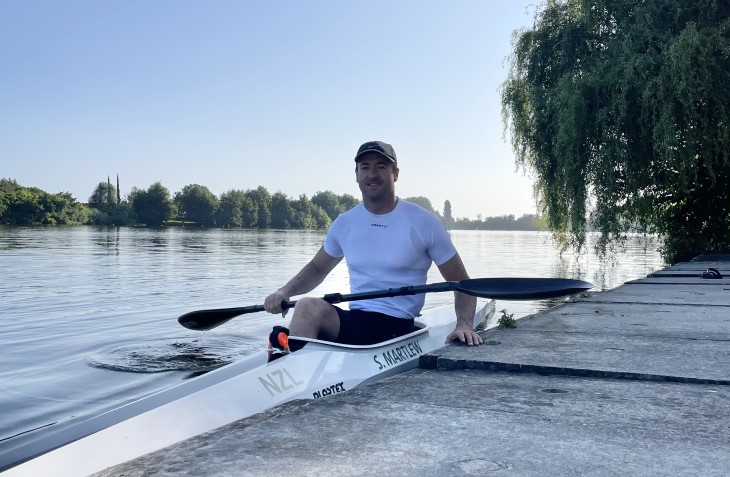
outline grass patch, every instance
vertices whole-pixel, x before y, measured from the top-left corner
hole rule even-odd
[[[514,328],[517,324],[517,320],[513,318],[514,313],[507,313],[507,309],[501,309],[502,316],[498,320],[497,325],[501,328]]]

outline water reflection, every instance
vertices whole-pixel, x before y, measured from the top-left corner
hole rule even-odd
[[[120,241],[121,231],[119,227],[93,227],[98,233],[91,235],[90,240],[92,243],[103,250],[103,254],[110,255],[119,255],[120,251]]]

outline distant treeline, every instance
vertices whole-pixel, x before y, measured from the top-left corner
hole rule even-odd
[[[230,190],[216,197],[206,186],[192,184],[173,194],[158,181],[146,189],[133,188],[128,196],[121,197],[118,177],[115,185],[109,180],[99,183],[86,203],[80,203],[68,192],[51,194],[35,187],[25,187],[10,179],[0,179],[0,224],[17,225],[98,225],[139,226],[187,225],[203,227],[218,227],[296,229],[326,229],[337,216],[358,204],[359,200],[349,194],[337,195],[330,191],[320,192],[309,198],[302,194],[294,200],[281,192],[271,193],[263,187],[247,190]],[[483,230],[540,230],[538,216],[525,215],[517,219],[511,215],[476,220],[452,217],[450,201],[445,201],[443,214],[434,209],[429,199],[422,197],[405,197],[439,216],[448,228]]]
[[[482,220],[481,219],[473,220],[466,218],[456,219],[453,224],[448,228],[460,230],[507,230],[534,231],[545,230],[539,216],[534,214],[525,214],[518,218],[511,214],[493,217],[488,217]]]

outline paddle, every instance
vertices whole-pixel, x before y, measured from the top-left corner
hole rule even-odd
[[[326,301],[333,304],[343,302],[437,292],[456,291],[478,297],[509,300],[536,300],[563,296],[585,291],[593,287],[591,283],[579,280],[548,278],[480,278],[405,287],[343,295],[338,292],[321,297]],[[244,307],[192,311],[177,318],[180,324],[188,329],[206,331],[218,326],[239,315],[265,311],[263,304]],[[295,306],[296,301],[282,302],[282,308],[287,309]]]

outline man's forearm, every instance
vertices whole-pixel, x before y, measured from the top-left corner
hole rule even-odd
[[[458,292],[455,292],[455,310],[457,318],[457,328],[465,328],[472,329],[474,316],[475,316],[477,299],[473,296]]]
[[[311,291],[322,283],[326,277],[342,259],[342,257],[333,257],[327,254],[322,247],[308,263],[301,269],[299,273],[278,290],[278,295],[285,295],[288,299],[293,296],[307,293]]]
[[[301,269],[301,271],[281,288],[280,292],[290,297],[307,293],[311,291],[323,282],[326,275],[317,269],[311,261]]]

